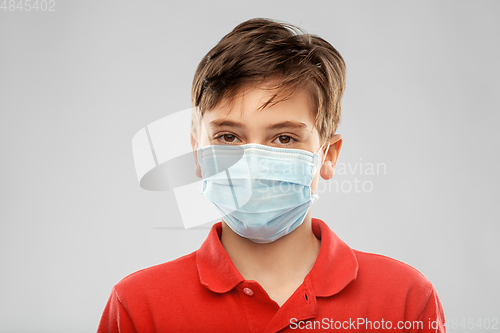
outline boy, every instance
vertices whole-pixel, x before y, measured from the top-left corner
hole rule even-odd
[[[311,217],[310,207],[318,197],[315,191],[319,176],[328,179],[332,178],[342,144],[342,137],[335,132],[340,119],[340,104],[345,84],[345,64],[339,53],[327,42],[316,36],[304,34],[299,28],[265,19],[252,19],[239,25],[219,42],[201,61],[194,77],[192,93],[193,109],[191,142],[197,166],[196,174],[204,180],[201,190],[223,216],[223,220],[213,226],[207,239],[197,251],[184,257],[131,274],[114,287],[99,324],[98,332],[283,332],[297,329],[426,332],[444,332],[444,315],[439,299],[431,283],[415,269],[403,263],[383,256],[352,250],[333,233],[325,222]]]

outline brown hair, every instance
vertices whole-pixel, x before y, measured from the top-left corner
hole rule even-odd
[[[334,134],[340,121],[341,107],[341,100],[345,87],[345,64],[339,52],[330,44],[319,36],[312,35],[293,25],[262,18],[255,18],[241,23],[220,40],[218,44],[207,53],[198,66],[193,81],[191,98],[193,104],[192,127],[197,135],[203,113],[215,107],[223,100],[231,101],[244,86],[278,78],[278,84],[272,88],[277,91],[260,109],[277,103],[285,99],[297,89],[304,88],[309,90],[313,108],[316,112],[315,126],[323,142]],[[276,99],[284,92],[289,92],[284,98]]]

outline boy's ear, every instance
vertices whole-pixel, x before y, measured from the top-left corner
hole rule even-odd
[[[330,148],[328,153],[327,160],[329,157],[331,158],[332,166],[335,167],[339,156],[343,141],[342,135],[338,134],[334,134],[330,139]]]
[[[335,172],[335,169],[343,142],[342,136],[339,134],[335,134],[330,137],[329,143],[329,147],[325,161],[321,169],[320,174],[323,179],[328,180],[332,178]]]
[[[193,151],[197,151],[196,150],[198,147],[198,142],[196,138],[196,135],[193,130],[192,132],[191,130],[190,135],[190,141]]]
[[[198,142],[196,138],[196,134],[192,131],[191,130],[190,137],[190,142],[192,147],[195,164],[195,173],[197,177],[202,178],[201,172],[201,168],[198,162],[197,157],[197,152],[196,154],[197,149],[199,146]]]

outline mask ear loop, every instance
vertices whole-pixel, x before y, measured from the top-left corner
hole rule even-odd
[[[322,167],[326,159],[326,157],[328,153],[330,145],[327,145],[327,149],[324,154],[322,164],[321,162],[320,168]]]
[[[322,169],[321,168],[323,165],[326,159],[326,155],[327,156],[330,145],[327,145],[327,149],[324,154],[321,164],[318,165],[318,169]],[[319,148],[317,153],[319,153],[323,148],[323,146],[329,141],[327,141]],[[317,173],[317,170],[316,171]]]

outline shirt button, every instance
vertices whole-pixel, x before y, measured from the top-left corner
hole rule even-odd
[[[254,294],[253,290],[247,287],[246,286],[243,290],[243,291],[246,295],[251,296]]]

